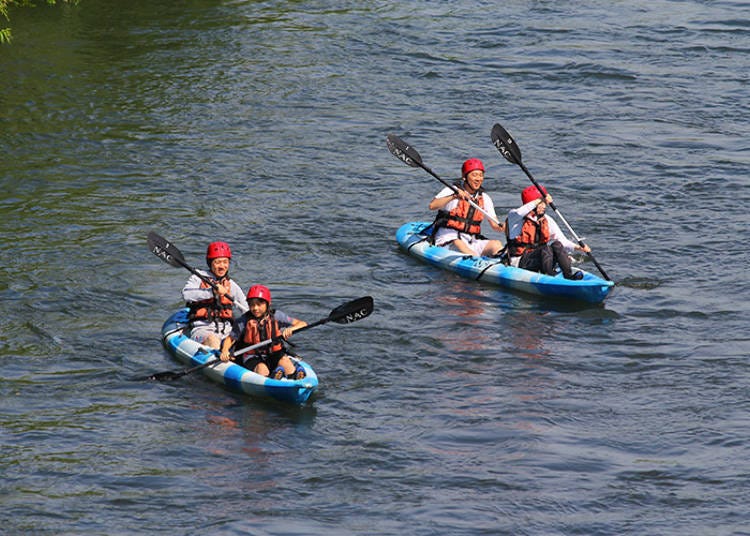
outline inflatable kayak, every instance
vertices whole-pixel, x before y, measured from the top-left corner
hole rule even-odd
[[[604,301],[614,286],[614,282],[608,281],[583,270],[584,278],[580,280],[566,280],[561,273],[551,276],[514,267],[503,264],[499,258],[473,257],[459,253],[448,248],[431,245],[427,234],[431,229],[431,222],[409,222],[400,227],[396,234],[397,241],[402,249],[419,259],[467,278],[481,281],[524,292],[544,296],[575,300],[596,304]]]
[[[304,404],[318,386],[318,378],[310,365],[302,360],[292,357],[293,362],[297,363],[305,369],[306,377],[298,380],[288,379],[277,380],[260,375],[237,364],[229,362],[210,365],[200,370],[210,379],[240,393],[275,399],[296,404]],[[183,333],[183,329],[188,325],[187,308],[175,312],[162,326],[162,340],[165,347],[173,356],[186,365],[195,366],[203,364],[208,360],[216,359],[215,353]]]

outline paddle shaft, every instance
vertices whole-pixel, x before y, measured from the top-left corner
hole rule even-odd
[[[167,371],[159,372],[143,377],[132,378],[136,381],[151,380],[162,381],[178,379],[182,377],[207,367],[210,365],[219,363],[220,359],[211,359],[199,365],[178,371]]]
[[[420,161],[416,163],[431,175],[439,181],[459,195],[459,188],[454,185],[449,183],[440,177],[431,169]],[[482,213],[490,220],[496,224],[501,226],[500,222],[481,207],[470,199],[468,199],[467,202]]]
[[[312,323],[292,329],[296,332],[311,328],[331,321],[342,324],[346,324],[358,321],[370,315],[374,308],[374,303],[372,297],[365,296],[360,298],[349,301],[337,307],[330,312],[329,316]],[[176,372],[168,371],[156,373],[140,379],[168,380],[180,378],[185,375],[208,366],[209,364],[218,362],[218,359],[213,359],[195,367]],[[273,338],[258,343],[233,353],[232,355],[235,356],[272,343],[281,339],[279,338]],[[215,352],[215,349],[200,345],[202,350],[208,352],[208,351]],[[168,333],[173,334],[174,330]]]
[[[546,194],[538,182],[537,182],[523,162],[520,149],[515,141],[505,129],[500,124],[495,124],[492,129],[491,138],[493,143],[505,159],[512,163],[517,164],[536,187],[543,199],[546,199]],[[585,243],[578,236],[553,202],[548,204],[556,213],[575,239],[579,246],[584,247]],[[605,271],[596,260],[593,254],[589,251],[587,254],[605,279],[611,282],[611,280]]]
[[[175,263],[185,268],[193,274],[209,285],[215,290],[219,290],[216,282],[185,262],[182,254],[178,248],[156,233],[152,231],[148,236],[149,244],[153,253],[164,261],[171,265]],[[228,294],[228,297],[244,314],[248,309],[241,304],[236,302],[232,296]]]
[[[177,262],[178,262],[203,281],[208,284],[214,289],[217,290],[218,286],[216,282],[202,274],[197,270],[183,262],[182,263],[178,258]],[[237,302],[228,292],[225,296],[230,299],[237,308],[244,313],[249,310],[242,304]]]
[[[232,352],[232,356],[238,356],[250,351],[272,344],[284,339],[280,337],[277,337],[268,339],[236,351]],[[333,315],[309,324],[295,328],[291,328],[293,332],[299,332],[328,322],[334,319]]]
[[[456,186],[447,182],[440,177],[431,169],[423,163],[420,155],[415,149],[407,144],[396,135],[390,134],[386,137],[386,143],[390,152],[397,158],[411,167],[420,167],[451,190],[460,197],[459,190]],[[487,217],[491,221],[497,225],[501,226],[500,222],[481,207],[470,199],[466,199],[468,203]]]
[[[581,238],[577,235],[563,215],[553,202],[548,205],[553,209],[581,247],[585,247],[585,244]],[[517,163],[538,190],[544,199],[546,196],[541,186],[534,178],[526,167],[522,162],[517,162]],[[587,254],[605,279],[611,281],[605,270],[601,266],[595,258],[592,252],[588,251]]]
[[[211,359],[213,360],[208,360],[202,364],[186,369],[174,375],[172,379],[176,379],[183,376],[187,375],[207,367],[214,364],[221,362],[219,359]]]
[[[292,332],[299,332],[331,321],[344,324],[355,322],[370,315],[374,307],[374,303],[371,296],[365,296],[345,303],[332,310],[328,316],[314,322],[301,326],[292,328]],[[282,340],[279,336],[260,342],[232,353],[233,356],[237,356],[257,348]]]

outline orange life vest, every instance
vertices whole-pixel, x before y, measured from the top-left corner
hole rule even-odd
[[[456,207],[445,214],[445,226],[458,230],[458,231],[474,235],[479,235],[481,231],[481,224],[484,214],[464,199],[459,199]],[[484,209],[484,201],[483,190],[481,187],[475,194],[476,197],[472,199],[478,206]]]
[[[219,299],[213,297],[209,299],[196,302],[192,302],[187,305],[190,307],[189,315],[190,320],[207,320],[211,321],[219,319],[232,321],[233,315],[233,302],[228,293]],[[225,277],[221,281],[217,281],[217,285],[222,285],[229,293],[231,289],[231,280]],[[205,281],[201,281],[200,288],[212,288]]]
[[[278,322],[274,317],[274,310],[269,310],[267,314],[259,320],[252,318],[248,319],[246,323],[242,340],[248,345],[252,345],[274,338],[281,337],[281,332]],[[280,341],[248,352],[250,354],[264,356],[284,353],[284,344]]]
[[[527,249],[533,249],[549,241],[550,237],[547,217],[542,217],[539,221],[526,216],[523,223],[521,232],[518,237],[508,241],[509,251],[511,257],[521,256]]]

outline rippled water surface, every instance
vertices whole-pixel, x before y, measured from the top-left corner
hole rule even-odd
[[[7,534],[638,534],[750,534],[747,500],[750,483],[750,394],[747,224],[750,96],[750,26],[744,2],[655,1],[614,2],[269,2],[198,0],[184,3],[87,1],[72,5],[10,11],[15,42],[0,47],[0,314],[0,512]],[[493,148],[488,133],[496,121],[513,133],[531,173],[551,190],[562,213],[618,285],[603,307],[570,306],[480,285],[418,262],[398,250],[393,233],[405,221],[431,219],[427,203],[442,186],[426,172],[403,165],[384,146],[391,131],[411,143],[439,177],[455,179],[465,157],[478,156],[488,166],[487,186],[501,214],[517,205],[528,178]],[[194,374],[172,383],[137,382],[131,377],[180,367],[159,344],[160,325],[177,306],[188,271],[171,267],[149,253],[145,238],[152,229],[175,242],[190,263],[200,268],[207,241],[225,239],[234,247],[233,276],[245,288],[256,282],[271,286],[276,307],[312,322],[351,298],[372,294],[377,308],[371,317],[347,326],[328,324],[294,336],[295,349],[314,366],[322,385],[309,405],[294,408],[235,395]]]

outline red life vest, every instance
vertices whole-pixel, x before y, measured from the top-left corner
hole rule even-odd
[[[260,320],[253,318],[249,318],[246,323],[242,340],[248,345],[252,345],[274,338],[281,337],[281,332],[278,322],[274,317],[274,311],[270,310]],[[249,351],[248,354],[264,356],[284,353],[284,344],[280,341],[254,350]]]
[[[233,317],[233,302],[228,293],[217,300],[215,296],[209,299],[196,302],[192,302],[187,305],[190,307],[189,316],[190,320],[207,320],[211,321],[219,319],[231,321]],[[222,285],[229,293],[231,289],[231,283],[230,279],[225,277],[221,281],[217,281],[217,285]],[[200,288],[212,288],[205,281],[201,281]]]
[[[533,249],[549,241],[550,237],[547,217],[542,217],[539,221],[526,216],[523,223],[521,232],[518,237],[509,240],[509,255],[512,257],[521,256],[527,249]]]
[[[446,213],[445,226],[458,230],[458,231],[474,235],[479,235],[481,231],[481,224],[484,215],[466,200],[460,198],[456,207],[450,211]],[[475,204],[484,209],[484,201],[483,190],[481,187],[475,194],[476,198],[472,198]]]

